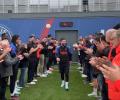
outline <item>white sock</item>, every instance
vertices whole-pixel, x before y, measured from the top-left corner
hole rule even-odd
[[[16,89],[17,87],[17,82],[16,80],[14,90],[13,94],[14,94],[18,91]]]
[[[93,88],[93,92],[97,94],[97,88]]]
[[[61,87],[63,87],[65,85],[65,81],[63,80],[62,79]]]
[[[63,79],[62,81],[63,85],[65,82]]]
[[[66,89],[70,88],[68,86],[69,82],[65,82],[65,89]]]

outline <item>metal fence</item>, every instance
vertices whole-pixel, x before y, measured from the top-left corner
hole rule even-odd
[[[84,12],[101,11],[120,11],[120,0],[88,0],[88,3],[84,4],[83,1],[83,0],[0,0],[0,13],[33,13],[50,12]]]

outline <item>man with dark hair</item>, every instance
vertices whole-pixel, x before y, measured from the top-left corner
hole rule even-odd
[[[35,69],[37,65],[37,56],[36,56],[38,48],[40,48],[36,45],[35,40],[36,42],[35,37],[36,36],[30,36],[29,39],[29,43],[27,45],[28,49],[27,47],[29,53],[28,64],[29,62],[28,69],[28,84],[29,84],[33,85],[37,83],[34,83],[38,80],[34,79],[35,73]]]
[[[96,57],[98,54],[99,56],[97,57],[102,57],[103,56],[107,57],[109,53],[110,49],[109,43],[107,42],[104,35],[100,36],[96,38],[97,45],[96,43],[97,49]],[[106,85],[105,80],[102,73],[99,71],[98,71],[96,75],[97,75],[97,78],[100,89],[102,100],[108,100],[108,92],[107,89],[108,91],[107,87],[107,83]],[[112,55],[114,55],[113,53]]]
[[[69,74],[70,62],[72,59],[72,55],[70,49],[67,45],[67,43],[66,39],[61,39],[60,42],[60,46],[56,48],[56,50],[57,62],[59,62],[59,68],[61,76],[61,78],[62,82],[61,87],[64,87],[65,85],[65,90],[69,90],[68,83],[69,85]]]

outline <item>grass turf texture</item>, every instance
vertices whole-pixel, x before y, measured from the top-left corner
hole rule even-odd
[[[83,83],[83,79],[79,76],[81,76],[79,72],[76,68],[77,68],[77,65],[75,64],[73,64],[70,71],[70,83],[69,85],[70,89],[69,91],[65,91],[63,87],[62,89],[60,86],[61,83],[60,78],[57,67],[56,70],[52,73],[54,74],[49,75],[48,78],[38,78],[38,81],[36,85],[28,85],[31,87],[25,87],[25,88],[21,90],[20,100],[96,100],[95,98],[89,97],[88,98],[87,94],[92,92],[92,88],[88,85],[84,85]],[[8,90],[7,89],[7,97],[9,97],[8,93],[9,94]]]

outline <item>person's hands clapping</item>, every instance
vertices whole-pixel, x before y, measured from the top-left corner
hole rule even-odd
[[[111,80],[111,81],[115,81],[120,80],[120,67],[119,66],[115,66],[111,67],[103,64],[102,67],[99,68],[99,70],[103,73],[104,77]]]
[[[22,55],[17,55],[17,57],[20,61],[21,60],[24,58]]]
[[[97,65],[97,59],[96,61],[97,57],[92,57],[89,62],[92,66],[96,67]]]
[[[98,64],[101,66],[104,64],[105,65],[113,67],[110,65],[112,65],[111,61],[106,57],[105,57],[100,58],[99,56],[98,60]]]
[[[48,46],[48,49],[53,49],[53,47],[52,46]]]
[[[24,56],[27,57],[29,56],[29,53],[23,53]]]

